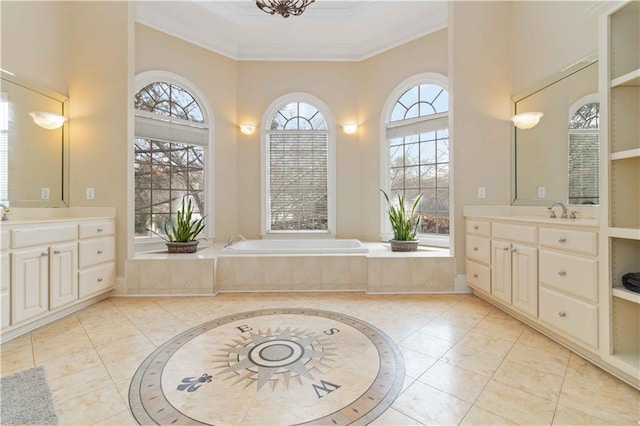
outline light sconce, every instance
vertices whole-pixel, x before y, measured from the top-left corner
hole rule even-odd
[[[344,132],[345,133],[350,135],[355,133],[357,131],[358,127],[358,125],[354,123],[343,124],[342,128]]]
[[[511,120],[517,128],[523,130],[530,129],[534,127],[539,123],[540,119],[544,114],[541,112],[527,112],[512,116]]]
[[[53,130],[62,127],[67,118],[61,115],[52,113],[39,111],[29,112],[29,114],[37,125],[45,129]]]
[[[246,135],[250,135],[254,133],[255,129],[255,125],[249,124],[240,124],[239,127],[241,132]]]

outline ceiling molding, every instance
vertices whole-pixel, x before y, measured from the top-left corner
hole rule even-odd
[[[302,16],[286,18],[266,14],[258,9],[251,0],[237,1],[151,1],[136,2],[136,21],[150,27],[235,60],[328,61],[360,61],[389,49],[447,27],[447,2],[431,1],[342,1],[323,0],[313,3]]]

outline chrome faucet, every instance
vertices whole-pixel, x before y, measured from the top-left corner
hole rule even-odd
[[[2,214],[1,219],[2,221],[6,221],[9,219],[8,214],[10,211],[9,207],[3,204],[0,204],[0,208],[2,209]]]
[[[550,218],[555,218],[557,217],[553,208],[556,206],[560,206],[562,208],[561,219],[568,219],[567,208],[563,203],[559,202],[554,202],[556,203],[551,204],[547,209]]]
[[[229,237],[225,246],[223,247],[226,248],[232,245],[234,240],[237,239],[238,239],[243,242],[247,240],[240,234],[234,234]]]

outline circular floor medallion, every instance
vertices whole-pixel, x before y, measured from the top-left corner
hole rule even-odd
[[[129,392],[130,407],[139,424],[262,425],[325,424],[367,424],[384,412],[393,402],[401,391],[405,373],[404,361],[395,343],[380,330],[358,319],[338,313],[307,309],[273,309],[247,312],[219,318],[179,334],[155,350],[139,367],[132,380]]]

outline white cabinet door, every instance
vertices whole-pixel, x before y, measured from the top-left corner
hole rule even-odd
[[[514,244],[511,251],[512,259],[512,305],[534,317],[538,317],[538,275],[537,248],[518,244]]]
[[[49,278],[50,308],[54,309],[68,304],[77,301],[78,297],[78,279],[77,275],[78,263],[78,250],[77,245],[74,241],[73,243],[60,244],[50,247],[50,271]]]
[[[31,249],[17,250],[12,253],[11,276],[11,323],[15,324],[31,318],[48,311],[49,252],[48,247],[40,247]]]
[[[492,250],[491,292],[495,297],[511,305],[511,273],[512,269],[511,260],[511,244],[506,242],[492,240],[491,244]]]
[[[0,328],[4,328],[10,325],[10,257],[8,252],[4,252],[0,254],[0,324]]]

